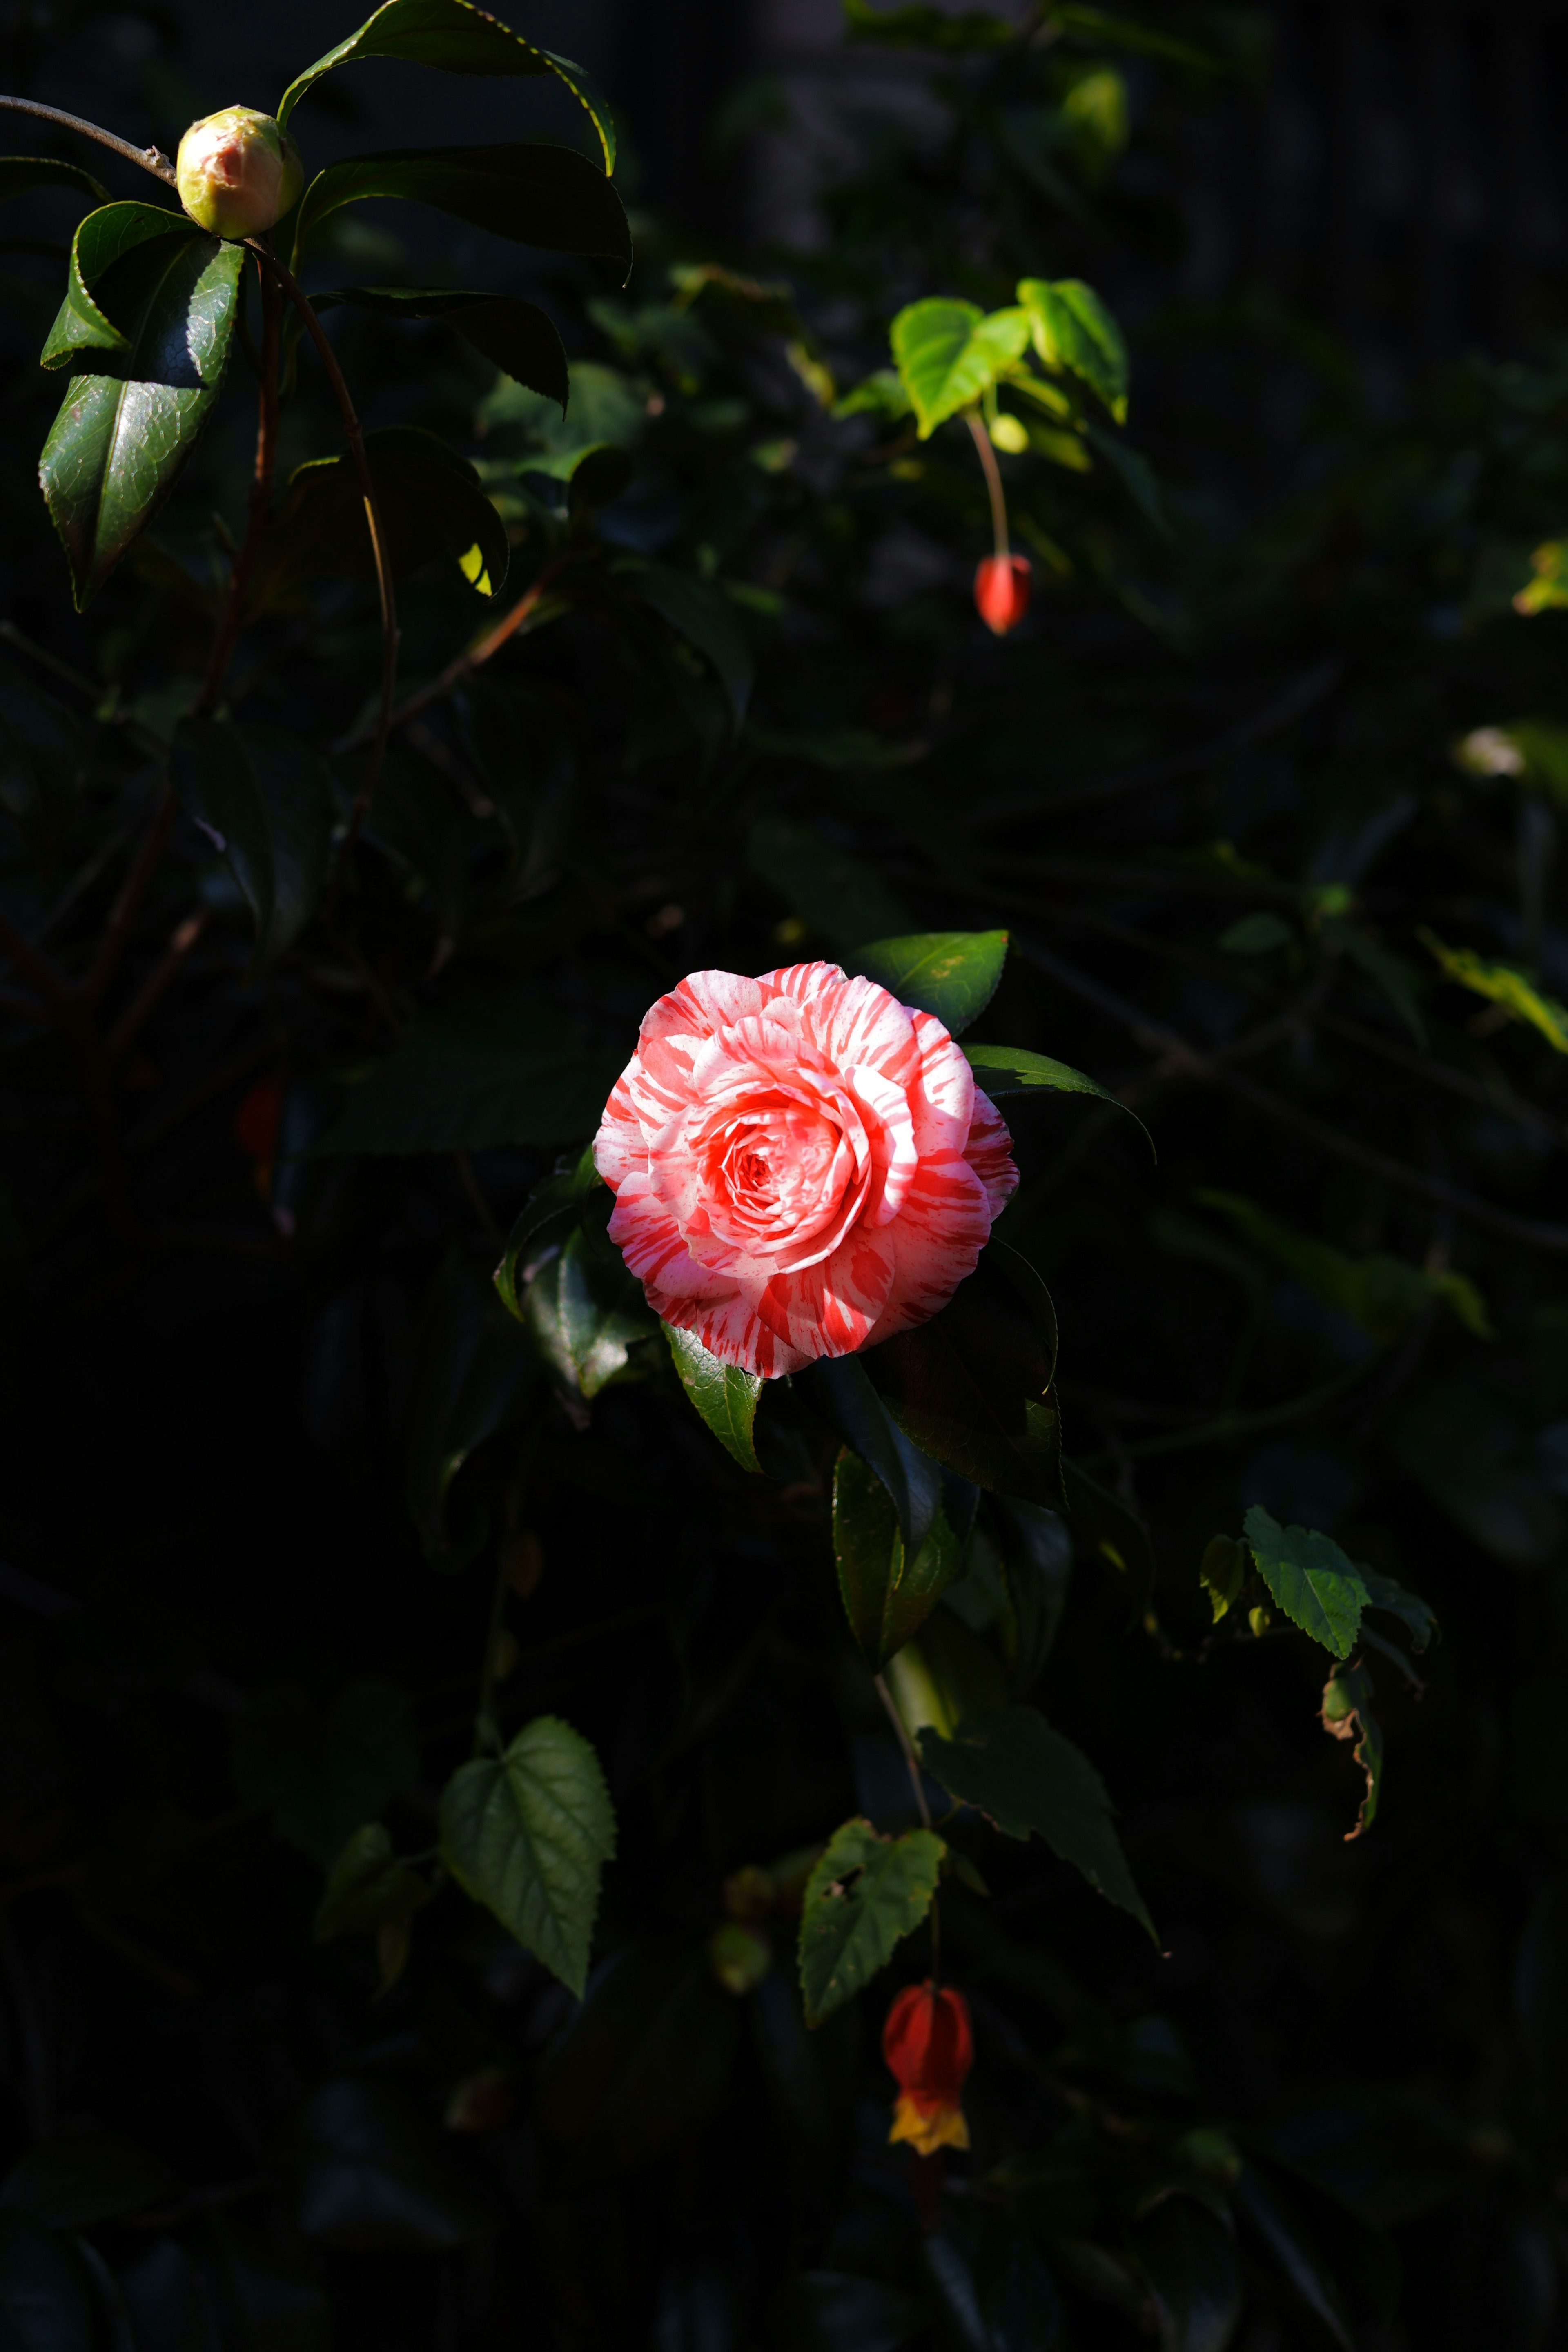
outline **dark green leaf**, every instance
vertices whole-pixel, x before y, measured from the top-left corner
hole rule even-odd
[[[1129,373],[1126,347],[1118,324],[1094,290],[1081,280],[1026,279],[1017,286],[1017,297],[1027,314],[1028,329],[1040,360],[1048,368],[1075,374],[1097,394],[1118,423],[1126,422]]]
[[[827,841],[814,826],[779,816],[764,816],[752,826],[747,847],[751,872],[772,887],[811,929],[821,933],[838,953],[852,952],[863,940],[908,931],[911,919],[908,910],[876,870]]]
[[[526,1286],[523,1271],[537,1255],[545,1236],[580,1217],[584,1204],[602,1182],[595,1165],[591,1144],[573,1161],[558,1161],[554,1173],[534,1188],[510,1232],[503,1258],[494,1276],[495,1286],[505,1307],[520,1320],[523,1318]]]
[[[1374,1690],[1369,1671],[1363,1663],[1352,1667],[1342,1666],[1331,1677],[1323,1691],[1321,1717],[1324,1729],[1340,1741],[1354,1740],[1353,1757],[1365,1774],[1366,1787],[1354,1828],[1347,1833],[1347,1842],[1359,1837],[1373,1825],[1380,1798],[1384,1747],[1382,1727],[1370,1710]]]
[[[168,237],[185,247],[202,238],[202,232],[180,212],[133,202],[116,202],[101,206],[80,222],[73,237],[65,298],[40,356],[40,365],[50,369],[77,364],[83,355],[109,352],[126,356],[133,346],[138,301],[143,290],[142,273],[121,271],[110,277],[112,267],[141,246]]]
[[[181,720],[171,751],[170,776],[177,799],[222,852],[256,924],[257,948],[254,970],[276,961],[305,928],[326,885],[332,821],[331,782],[322,763],[307,744],[279,730],[241,727],[230,721],[201,717]]]
[[[1357,1561],[1355,1570],[1367,1591],[1367,1607],[1398,1617],[1409,1634],[1412,1647],[1417,1654],[1424,1652],[1439,1631],[1435,1613],[1424,1601],[1392,1579]]]
[[[47,867],[65,850],[86,768],[85,744],[79,719],[28,676],[0,663],[0,811],[13,822],[36,861]]]
[[[293,109],[321,78],[334,68],[366,58],[394,58],[455,74],[488,77],[556,76],[588,111],[602,142],[606,173],[615,170],[616,136],[609,110],[583,68],[521,37],[494,16],[463,0],[386,0],[359,29],[322,56],[291,82],[279,102],[276,119],[285,126]]]
[[[754,1444],[754,1420],[763,1383],[763,1377],[721,1362],[707,1349],[694,1333],[668,1325],[663,1326],[681,1386],[707,1426],[744,1471],[761,1474]]]
[[[55,158],[0,156],[0,203],[41,187],[64,186],[89,195],[100,205],[108,202],[108,192],[93,176],[76,164]]]
[[[1213,1622],[1217,1623],[1239,1599],[1251,1561],[1247,1546],[1226,1536],[1215,1536],[1206,1546],[1199,1566],[1199,1581],[1209,1596]]]
[[[92,2288],[87,2270],[70,2245],[23,2210],[0,2211],[0,2352],[94,2352],[96,2330]]]
[[[658,1327],[646,1304],[641,1283],[626,1271],[617,1253],[603,1253],[580,1227],[543,1264],[530,1285],[525,1304],[525,1322],[542,1354],[563,1384],[591,1400],[626,1366],[630,1345],[651,1336]]]
[[[846,26],[850,39],[958,53],[1001,48],[1018,38],[1018,26],[1003,17],[973,10],[952,14],[931,5],[904,5],[887,9],[873,7],[868,0],[843,0]]]
[[[903,1432],[878,1392],[859,1355],[820,1360],[806,1374],[810,1392],[824,1402],[844,1438],[875,1474],[890,1498],[905,1548],[912,1555],[921,1552],[938,1511],[942,1489],[940,1465]]]
[[[825,2269],[795,2273],[781,2287],[769,2314],[767,2337],[770,2352],[892,2352],[928,2328],[930,2315],[922,2304],[899,2288],[859,2273]]]
[[[468,1893],[480,1902],[579,1999],[584,1990],[603,1865],[616,1852],[616,1819],[595,1751],[570,1725],[542,1716],[526,1726],[500,1757],[476,1759],[455,1772],[440,1801],[442,1853],[447,1867]]]
[[[304,2233],[329,2245],[363,2252],[437,2252],[473,2242],[493,2224],[487,2201],[471,2188],[412,2100],[390,2084],[358,2075],[328,2081],[313,2093],[304,2110],[305,2145],[300,2178],[298,2220]]]
[[[1001,930],[979,933],[934,933],[878,940],[857,950],[850,968],[882,985],[902,1004],[931,1013],[956,1037],[985,1009],[999,984],[1007,951],[1008,933]]]
[[[258,1698],[236,1724],[232,1759],[236,1788],[245,1804],[270,1813],[278,1834],[327,1867],[355,1827],[381,1813],[393,1797],[407,1790],[418,1779],[419,1759],[408,1702],[401,1691],[385,1683],[363,1679],[349,1685],[330,1706],[306,1700],[296,1689],[279,1688]]]
[[[1343,2352],[1353,2352],[1353,2341],[1340,2288],[1293,2197],[1258,2165],[1246,2163],[1234,2187],[1234,2200],[1237,2214],[1251,2236],[1283,2275],[1296,2294]]]
[[[298,217],[294,253],[296,270],[310,231],[344,205],[378,197],[420,202],[512,242],[553,251],[607,258],[629,274],[632,259],[631,236],[624,207],[613,184],[593,163],[573,150],[542,142],[503,145],[399,150],[361,156],[331,165],[314,178],[306,191]]]
[[[944,1849],[942,1841],[926,1829],[913,1830],[896,1839],[881,1839],[865,1819],[853,1819],[839,1827],[813,1869],[805,1892],[799,1941],[800,1973],[808,2022],[814,2025],[859,1991],[887,1962],[899,1942],[921,1922],[934,1898]]]
[[[1258,1572],[1283,1612],[1337,1657],[1346,1657],[1353,1645],[1369,1593],[1361,1574],[1338,1544],[1323,1533],[1293,1526],[1283,1529],[1260,1505],[1253,1505],[1246,1514],[1245,1531]]]
[[[313,1924],[317,1942],[353,1934],[374,1934],[385,1926],[405,1920],[433,1898],[435,1889],[416,1873],[395,1858],[389,1832],[381,1823],[372,1823],[354,1832],[335,1857]]]
[[[417,320],[440,319],[513,381],[560,404],[563,417],[568,406],[569,379],[567,358],[558,331],[544,310],[519,298],[444,289],[362,287],[333,289],[311,296],[317,313],[344,305],[395,319]]]
[[[433,434],[414,426],[395,426],[367,434],[364,440],[394,571],[412,571],[445,553],[455,559],[469,584],[488,597],[498,594],[506,579],[510,552],[505,526],[471,466]],[[347,453],[308,462],[295,469],[280,512],[263,543],[251,599],[256,611],[296,600],[303,583],[321,576],[373,576],[374,555],[357,467]]]
[[[833,1538],[840,1590],[851,1631],[869,1668],[876,1674],[918,1632],[944,1591],[963,1570],[965,1546],[939,1507],[920,1550],[912,1559],[908,1554],[889,1489],[857,1454],[846,1449],[838,1455],[834,1479]]]
[[[1090,421],[1084,425],[1088,439],[1117,473],[1132,501],[1154,529],[1167,538],[1174,536],[1158,478],[1146,457],[1120,436]]]
[[[46,2226],[67,2231],[79,2231],[127,2216],[169,2196],[174,2184],[165,2164],[137,2142],[108,2132],[78,2132],[37,2144],[12,2167],[0,2191],[0,2205],[26,2211]]]
[[[1125,1111],[1141,1128],[1154,1155],[1153,1141],[1143,1123],[1131,1108],[1089,1076],[1050,1057],[1011,1047],[978,1045],[963,1048],[983,1089],[997,1102],[1043,1090],[1092,1095]]]
[[[742,726],[754,675],[754,660],[732,604],[718,587],[672,566],[628,557],[616,562],[613,570],[704,656],[716,673],[729,700],[736,732]]]
[[[1163,2352],[1226,2352],[1243,2312],[1243,2288],[1239,2264],[1231,2237],[1220,2221],[1195,2199],[1179,2195],[1165,2197],[1133,2231],[1133,2248],[1155,2301]]]
[[[994,1241],[947,1307],[930,1321],[868,1351],[864,1367],[900,1427],[923,1452],[983,1488],[1051,1506],[1061,1502],[1059,1423],[1052,1384],[1056,1352],[1055,1321],[1044,1286],[1018,1255]]]
[[[320,1154],[407,1155],[426,1151],[481,1150],[512,1145],[555,1146],[595,1126],[617,1070],[619,1058],[592,1050],[569,1021],[520,996],[427,1016],[415,1023],[369,1076],[353,1087],[338,1120],[314,1150]]]
[[[984,1811],[1005,1835],[1018,1839],[1039,1833],[1059,1858],[1073,1864],[1106,1898],[1130,1914],[1158,1941],[1152,1922],[1132,1879],[1114,1826],[1114,1809],[1100,1775],[1086,1757],[1032,1707],[1016,1706],[970,1716],[949,1741],[929,1727],[920,1734],[921,1753],[927,1768],[954,1797]]]
[[[444,1259],[432,1284],[419,1347],[417,1373],[409,1409],[405,1496],[427,1560],[436,1569],[454,1572],[477,1555],[489,1537],[489,1510],[456,1486],[466,1463],[517,1412],[538,1376],[536,1360],[525,1340],[469,1264],[454,1250]]]
[[[1099,1484],[1076,1463],[1064,1458],[1061,1474],[1068,1511],[1076,1539],[1110,1566],[1126,1583],[1130,1624],[1141,1624],[1149,1611],[1158,1568],[1147,1528],[1127,1504]]]
[[[48,509],[68,556],[77,607],[83,610],[171,491],[221,389],[235,319],[243,247],[195,234],[173,216],[142,206],[109,207],[142,217],[122,226],[124,243],[82,298],[93,315],[83,318],[68,304],[56,329],[59,362],[89,371],[72,374],[39,461],[39,478]],[[111,229],[100,240],[106,250],[121,233]]]

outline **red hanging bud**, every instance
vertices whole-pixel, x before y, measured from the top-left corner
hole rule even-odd
[[[1007,556],[993,555],[983,560],[977,566],[973,590],[976,610],[988,627],[999,636],[1009,632],[1022,621],[1027,612],[1031,593],[1031,567],[1027,558],[1016,554]]]
[[[906,1987],[891,2003],[883,2032],[883,2058],[900,2086],[889,2142],[909,2141],[921,2157],[945,2145],[966,2148],[971,2145],[961,2103],[963,2087],[973,2063],[973,2039],[968,2007],[963,1996],[950,1988],[936,1989],[929,1979],[924,1985]]]

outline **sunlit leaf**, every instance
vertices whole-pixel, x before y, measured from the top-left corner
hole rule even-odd
[[[530,1285],[525,1307],[526,1326],[559,1380],[590,1401],[626,1366],[629,1347],[653,1334],[658,1325],[646,1305],[642,1285],[626,1270],[617,1252],[604,1253],[580,1227],[546,1261]]]
[[[763,1377],[721,1361],[707,1349],[695,1333],[666,1324],[663,1328],[680,1383],[703,1422],[743,1470],[761,1474],[754,1441],[754,1421],[763,1383]]]
[[[1418,934],[1449,979],[1501,1007],[1515,1018],[1535,1028],[1557,1052],[1568,1054],[1568,1008],[1541,990],[1528,975],[1511,965],[1486,961],[1472,950],[1449,948],[1431,929],[1422,929]]]
[[[985,1009],[1000,982],[1007,951],[1008,933],[998,930],[976,933],[931,933],[876,940],[857,950],[851,968],[884,986],[902,1004],[931,1013],[956,1037]]]
[[[1076,375],[1097,394],[1118,423],[1126,421],[1129,375],[1127,348],[1117,322],[1093,289],[1079,279],[1054,281],[1028,278],[1018,284],[1016,296],[1027,317],[1028,332],[1040,360],[1048,368]]]
[[[1338,1657],[1347,1657],[1352,1647],[1369,1594],[1360,1571],[1333,1539],[1320,1531],[1296,1527],[1281,1528],[1260,1505],[1253,1505],[1246,1514],[1245,1530],[1258,1571],[1285,1614]]]
[[[975,404],[1028,346],[1030,320],[1023,310],[1009,310],[988,315],[968,301],[931,298],[909,305],[892,321],[891,343],[900,379],[916,413],[921,439],[928,438],[942,422]]]
[[[983,1088],[996,1102],[1038,1091],[1078,1093],[1093,1096],[1126,1112],[1140,1127],[1154,1153],[1152,1139],[1141,1118],[1116,1097],[1086,1075],[1053,1058],[1019,1048],[973,1044],[963,1048]]]

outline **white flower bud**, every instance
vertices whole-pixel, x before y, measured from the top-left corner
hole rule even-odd
[[[177,190],[187,215],[208,233],[231,241],[256,235],[272,226],[295,204],[303,185],[303,165],[294,141],[271,117],[237,105],[193,123],[182,139],[177,158]]]

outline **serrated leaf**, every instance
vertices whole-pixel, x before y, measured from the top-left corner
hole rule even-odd
[[[317,313],[343,305],[396,320],[440,320],[513,381],[558,404],[564,417],[569,398],[569,371],[565,351],[552,320],[540,306],[515,297],[444,289],[365,287],[335,289],[311,296]]]
[[[743,724],[754,676],[753,656],[732,605],[720,590],[690,573],[668,565],[629,557],[616,562],[613,570],[702,655],[715,671],[729,700],[735,731]]]
[[[69,561],[76,607],[82,611],[165,499],[182,471],[222,386],[236,314],[243,247],[203,236],[147,206],[123,208],[153,218],[158,230],[137,235],[83,294],[93,316],[72,312],[74,341],[60,344],[57,357],[76,368],[39,459],[39,484]]]
[[[276,119],[285,126],[295,106],[324,74],[344,64],[369,58],[394,58],[455,74],[490,77],[556,76],[590,114],[603,146],[605,173],[613,173],[616,158],[615,129],[609,109],[584,69],[572,61],[530,43],[493,16],[462,0],[387,0],[364,24],[295,79],[279,101]]]
[[[494,1275],[495,1289],[512,1316],[522,1320],[525,1310],[524,1268],[546,1234],[580,1216],[583,1205],[602,1181],[594,1162],[591,1144],[572,1162],[558,1162],[553,1174],[534,1187],[510,1232],[503,1257]]]
[[[907,306],[891,323],[891,346],[901,383],[914,408],[921,439],[928,438],[942,422],[976,403],[1026,349],[1029,339],[1030,322],[1024,310],[1009,310],[987,315],[969,301],[932,298]]]
[[[626,1270],[617,1252],[604,1257],[581,1227],[546,1261],[530,1285],[525,1306],[525,1323],[545,1360],[568,1388],[577,1388],[585,1399],[593,1399],[626,1365],[630,1346],[653,1334],[657,1323],[647,1307],[642,1285]]]
[[[313,1934],[317,1942],[347,1935],[377,1933],[384,1927],[404,1921],[435,1897],[430,1884],[395,1857],[390,1834],[383,1824],[372,1823],[354,1831],[333,1860],[325,1889],[314,1916]]]
[[[1115,1106],[1134,1120],[1149,1143],[1152,1155],[1158,1159],[1152,1139],[1142,1119],[1126,1105],[1088,1076],[1051,1057],[1009,1046],[973,1045],[962,1048],[986,1093],[994,1102],[1042,1091],[1086,1094]]]
[[[572,1021],[517,992],[424,1016],[411,1024],[391,1053],[350,1090],[339,1118],[312,1149],[314,1155],[405,1156],[426,1151],[480,1150],[521,1145],[556,1147],[595,1125],[618,1069],[619,1057],[593,1048]]]
[[[471,586],[489,598],[498,594],[506,579],[510,552],[505,526],[471,466],[434,434],[414,426],[394,426],[366,434],[363,445],[376,488],[388,551],[395,572],[412,571],[445,553],[456,562]],[[319,577],[374,575],[374,556],[358,469],[347,452],[307,462],[294,470],[281,510],[264,541],[251,595],[254,611],[290,603],[309,581]]]
[[[921,1546],[912,1558],[908,1552],[887,1487],[858,1454],[847,1448],[837,1455],[833,1486],[833,1539],[840,1591],[850,1629],[868,1665],[876,1674],[918,1633],[944,1591],[963,1571],[966,1546],[941,1507],[937,1508]]]
[[[528,1724],[500,1757],[476,1759],[456,1771],[443,1792],[440,1814],[442,1854],[457,1881],[580,1999],[584,1990],[603,1864],[616,1853],[616,1821],[608,1791],[595,1749],[569,1724],[543,1716]]]
[[[834,1834],[814,1868],[805,1888],[799,1941],[799,1966],[808,2024],[816,2025],[860,1990],[886,1963],[900,1941],[922,1921],[935,1895],[945,1846],[933,1832],[921,1828],[892,1840],[879,1837],[868,1820],[858,1818],[844,1823]]]
[[[1000,982],[1009,944],[1006,930],[974,933],[929,933],[876,940],[857,950],[849,968],[885,987],[900,1003],[932,1014],[956,1037],[987,1007]]]
[[[1031,1706],[1012,1706],[972,1714],[961,1723],[951,1741],[929,1727],[920,1733],[919,1747],[927,1768],[957,1800],[978,1806],[1006,1836],[1023,1840],[1032,1832],[1041,1835],[1059,1858],[1072,1864],[1107,1899],[1132,1916],[1158,1943],[1152,1922],[1132,1878],[1114,1825],[1114,1808],[1099,1773],[1085,1756]]]
[[[1257,1569],[1278,1604],[1293,1622],[1338,1657],[1349,1655],[1370,1595],[1361,1573],[1336,1542],[1323,1533],[1295,1526],[1282,1528],[1260,1505],[1253,1505],[1247,1513],[1244,1527]]]
[[[1373,1570],[1363,1562],[1356,1562],[1356,1570],[1366,1590],[1368,1607],[1400,1618],[1411,1638],[1411,1648],[1420,1654],[1440,1631],[1434,1612],[1426,1601],[1402,1586],[1395,1580]]]
[[[1095,291],[1082,280],[1049,281],[1031,278],[1019,282],[1016,295],[1027,316],[1029,335],[1043,365],[1076,375],[1095,392],[1118,424],[1126,422],[1129,373],[1126,347],[1119,325]]]
[[[763,1377],[726,1364],[709,1352],[696,1334],[665,1323],[664,1330],[682,1388],[706,1425],[744,1471],[762,1474],[754,1445],[754,1420],[763,1383]]]
[[[1365,1773],[1365,1791],[1354,1827],[1346,1833],[1346,1842],[1355,1841],[1373,1825],[1379,1802],[1385,1746],[1381,1726],[1370,1708],[1374,1693],[1370,1672],[1363,1663],[1352,1667],[1341,1667],[1330,1679],[1323,1691],[1321,1710],[1321,1727],[1338,1741],[1353,1741],[1353,1758]]]
[[[0,203],[38,188],[62,186],[90,195],[100,205],[108,202],[108,191],[91,174],[74,163],[57,158],[0,156]]]
[[[568,148],[539,142],[438,149],[401,149],[353,158],[329,166],[312,180],[302,199],[296,227],[293,266],[297,271],[310,232],[341,206],[376,197],[420,202],[509,240],[542,249],[608,259],[629,274],[632,259],[631,234],[624,208],[612,183],[589,159]]]

